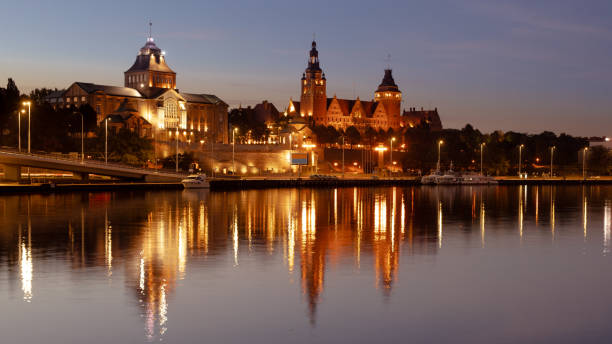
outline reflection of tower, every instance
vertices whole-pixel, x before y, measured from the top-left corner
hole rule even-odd
[[[316,221],[315,202],[311,200],[311,202],[303,201],[301,204],[301,233],[302,237],[300,265],[301,269],[302,289],[307,296],[311,323],[315,323],[316,306],[319,300],[319,296],[323,290],[324,275],[325,269],[325,255],[327,243],[326,237],[316,236]]]
[[[177,281],[183,277],[186,269],[188,248],[192,245],[196,249],[201,249],[200,244],[206,250],[208,246],[208,228],[207,209],[200,206],[192,206],[192,201],[185,204],[179,204],[177,197],[174,207],[169,201],[157,206],[158,211],[149,213],[142,233],[137,244],[140,254],[133,263],[128,265],[127,272],[137,293],[145,324],[145,333],[148,340],[161,339],[167,330],[168,326],[168,297],[174,289]]]
[[[375,198],[374,225],[374,233],[373,252],[375,263],[376,279],[381,285],[386,296],[389,296],[394,279],[397,273],[399,262],[399,241],[396,234],[395,215],[398,209],[396,207],[396,188],[392,188],[391,201],[387,202],[388,195],[384,194],[377,195]],[[387,213],[387,204],[391,205],[388,215]]]

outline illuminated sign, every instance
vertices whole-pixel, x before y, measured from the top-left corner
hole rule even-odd
[[[308,154],[306,153],[291,153],[291,164],[294,165],[308,165]]]

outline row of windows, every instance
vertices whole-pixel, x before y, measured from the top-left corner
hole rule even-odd
[[[128,83],[132,84],[130,83],[142,82],[146,81],[146,74],[139,74],[135,75],[129,75],[128,78]]]
[[[71,103],[71,101],[77,104],[79,97],[74,97],[72,98],[68,97],[64,99],[62,98],[55,98],[51,99],[51,101],[52,103],[61,102]],[[81,102],[85,102],[86,101],[86,97],[84,96],[80,96]]]

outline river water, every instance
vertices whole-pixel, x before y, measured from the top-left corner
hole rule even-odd
[[[224,192],[167,191],[0,196],[0,343],[140,343],[164,341],[170,343],[375,343],[380,342],[451,343],[599,343],[612,341],[612,254],[611,249],[612,187],[600,186],[416,187],[257,190]]]

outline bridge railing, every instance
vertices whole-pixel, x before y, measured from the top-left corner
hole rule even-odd
[[[26,157],[33,158],[37,160],[44,159],[48,162],[53,160],[58,161],[70,162],[75,165],[83,165],[92,167],[103,168],[119,169],[131,172],[135,172],[139,171],[146,174],[162,174],[174,176],[184,176],[187,174],[183,172],[177,172],[165,169],[160,169],[146,168],[129,165],[113,162],[104,162],[99,160],[89,159],[85,159],[82,161],[80,157],[74,158],[68,157],[61,155],[49,153],[43,153],[37,152],[35,153],[19,152],[15,149],[8,149],[5,147],[0,148],[0,153],[12,155],[16,157]]]

